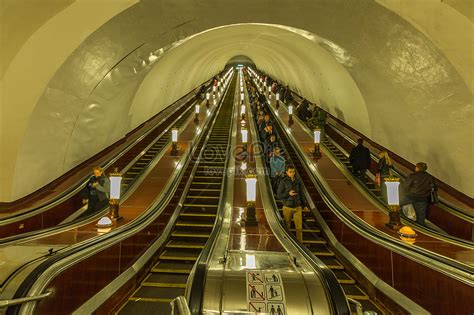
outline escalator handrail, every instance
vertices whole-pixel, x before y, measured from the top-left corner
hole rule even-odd
[[[437,267],[446,275],[453,277],[453,271],[457,271],[455,278],[470,285],[474,284],[473,272],[474,268],[468,265],[455,260],[413,245],[408,245],[376,229],[356,216],[337,198],[324,181],[320,179],[316,169],[312,170],[308,169],[308,165],[312,163],[299,146],[295,145],[295,141],[292,135],[286,132],[279,118],[272,114],[276,122],[279,124],[280,130],[286,134],[295,152],[303,162],[302,165],[305,167],[308,174],[315,185],[324,201],[336,215],[357,232],[365,237],[391,249],[395,250],[402,255],[424,264],[433,269],[433,261],[437,261]],[[424,258],[425,262],[419,258]]]
[[[66,200],[81,191],[85,187],[87,180],[91,176],[88,174],[79,179],[65,190],[59,194],[41,204],[19,211],[15,211],[13,214],[0,218],[0,226],[12,223],[23,218],[27,218],[36,214],[47,210]],[[196,98],[196,92],[200,89],[197,87],[161,111],[156,115],[148,120],[149,121],[168,110],[172,112],[160,121],[160,124],[166,120],[168,116],[173,114],[179,110],[189,102]],[[108,168],[119,158],[150,133],[159,125],[159,124],[154,127],[147,130],[140,136],[125,147],[124,147],[122,151],[118,153],[112,158],[104,162],[101,166],[104,168]],[[177,104],[187,98],[190,98],[182,104],[180,105]],[[212,80],[206,80],[203,84],[207,85]],[[176,105],[176,109],[172,107]]]
[[[191,311],[191,314],[201,314],[203,302],[203,297],[207,274],[208,264],[212,256],[211,254],[214,249],[221,230],[224,216],[223,212],[225,209],[225,200],[221,199],[219,203],[218,210],[216,214],[216,219],[210,236],[196,262],[192,281],[191,281],[189,297],[189,307]],[[224,165],[224,171],[223,182],[219,196],[223,196],[227,188],[227,169],[230,158],[228,157]],[[233,81],[229,86],[222,98],[224,100],[231,87]],[[234,127],[234,120],[233,118],[229,126],[230,130]],[[230,132],[228,138],[228,144],[231,140],[232,134]],[[233,101],[233,107],[235,107]]]
[[[193,146],[190,152],[184,158],[183,167],[176,168],[163,190],[148,209],[139,217],[127,224],[99,237],[95,237],[72,246],[63,252],[58,252],[53,256],[48,258],[37,266],[22,282],[14,294],[14,298],[19,298],[27,296],[32,290],[41,292],[49,282],[38,284],[36,282],[45,271],[49,271],[48,278],[49,281],[63,270],[59,270],[53,271],[48,269],[61,260],[86,250],[93,253],[88,256],[81,256],[81,258],[86,258],[132,235],[140,230],[151,222],[164,211],[172,197],[186,169],[185,165],[188,165],[197,146]],[[18,314],[21,309],[17,306],[13,306],[7,309],[7,314]],[[202,135],[194,143],[199,143]]]
[[[326,265],[305,246],[298,241],[295,236],[286,229],[286,224],[279,213],[278,209],[271,186],[270,181],[268,176],[265,176],[266,187],[266,191],[261,193],[269,196],[273,196],[273,198],[269,198],[272,204],[273,211],[278,219],[279,229],[281,230],[293,247],[297,248],[298,250],[311,267],[318,275],[324,288],[331,298],[331,306],[335,314],[343,315],[344,314],[350,314],[350,310],[343,290],[334,274],[327,265]],[[253,113],[250,113],[252,122],[249,122],[253,133],[257,135],[256,139],[260,139],[259,134],[256,130],[255,123],[253,119]],[[262,165],[265,165],[262,156],[260,156],[255,158],[258,159]]]

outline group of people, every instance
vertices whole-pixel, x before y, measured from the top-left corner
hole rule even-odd
[[[289,177],[288,172],[285,168],[285,161],[278,146],[277,136],[267,141],[268,129],[272,130],[270,134],[275,132],[269,115],[264,115],[268,108],[265,96],[256,92],[258,91],[252,85],[248,83],[250,99],[254,114],[257,119],[257,124],[262,127],[260,133],[260,138],[265,144],[265,152],[266,160],[270,168],[270,175],[272,179],[272,186],[276,194],[277,199],[282,196],[278,194],[280,178],[285,169],[284,178]],[[400,204],[403,207],[411,204],[415,210],[417,223],[424,225],[428,206],[432,196],[437,190],[435,180],[427,171],[427,163],[416,163],[415,172],[409,175],[400,184]],[[300,120],[306,123],[310,129],[320,128],[322,136],[324,136],[327,122],[327,112],[303,99],[301,103],[297,104],[296,113]],[[363,139],[358,139],[357,144],[351,151],[349,158],[354,176],[366,185],[366,173],[371,167],[372,162],[369,149],[363,145]],[[385,149],[378,154],[379,160],[376,166],[376,182],[381,190],[382,197],[387,201],[387,189],[384,181],[392,175],[393,165],[388,153]],[[272,92],[279,92],[282,100],[286,103],[294,102],[290,89],[276,81],[272,81],[269,77],[263,76],[268,86],[272,86]]]
[[[282,154],[282,150],[279,146],[279,141],[278,134],[268,112],[269,108],[265,98],[260,96],[248,79],[249,99],[251,108],[257,123],[260,141],[263,145],[263,150],[272,185],[272,189],[275,195],[275,199],[281,202],[283,206],[283,218],[288,229],[291,229],[291,221],[293,217],[297,239],[302,242],[303,238],[302,226],[303,224],[303,211],[306,207],[306,200],[304,196],[302,181],[297,177],[295,167],[287,162],[285,158]]]
[[[415,165],[415,172],[408,175],[401,183],[399,191],[400,193],[400,206],[404,207],[411,205],[413,206],[417,223],[424,225],[428,206],[431,201],[432,194],[436,194],[437,188],[434,177],[427,173],[427,163],[420,162]],[[366,171],[371,168],[371,159],[369,149],[363,145],[363,139],[360,138],[357,145],[351,150],[349,158],[352,168],[353,173],[362,183],[366,183]],[[387,200],[387,189],[385,184],[385,180],[392,175],[393,164],[386,150],[379,152],[379,159],[376,172],[376,183],[381,189],[381,193],[384,199]]]

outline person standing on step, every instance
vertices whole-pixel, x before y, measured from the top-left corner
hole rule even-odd
[[[296,232],[296,236],[299,241],[303,242],[302,224],[303,218],[302,214],[303,208],[307,211],[306,204],[306,200],[304,196],[302,181],[296,176],[296,171],[294,165],[288,165],[286,168],[286,174],[280,181],[277,191],[276,198],[282,201],[283,205],[283,216],[288,230],[290,230],[292,216],[294,221]]]
[[[367,169],[369,169],[371,161],[369,149],[363,146],[363,138],[357,139],[358,145],[351,150],[349,158],[352,168],[352,173],[360,180],[365,184],[365,177]]]
[[[87,204],[87,209],[84,215],[90,215],[104,208],[108,205],[109,198],[110,184],[110,180],[105,176],[104,171],[101,167],[97,166],[93,168],[93,174],[88,181],[86,186],[82,192],[83,200],[83,204]]]

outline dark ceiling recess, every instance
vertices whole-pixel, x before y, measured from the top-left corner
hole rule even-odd
[[[248,57],[243,55],[238,55],[233,57],[228,61],[226,66],[229,65],[235,66],[237,65],[250,66],[255,67],[255,65],[253,61]]]

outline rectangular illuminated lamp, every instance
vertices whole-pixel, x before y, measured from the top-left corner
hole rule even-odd
[[[242,141],[243,143],[247,143],[248,137],[248,131],[246,129],[242,129],[241,131],[242,137]]]
[[[199,114],[200,110],[200,105],[195,105],[195,113],[198,114]]]
[[[240,97],[241,95],[241,100],[244,100],[244,93],[241,93]]]
[[[293,107],[294,106],[290,105],[288,107],[288,112],[291,116],[293,113]]]
[[[120,176],[111,176],[110,179],[110,199],[120,199],[121,189],[121,183],[122,177]]]
[[[171,132],[172,136],[172,142],[177,142],[178,140],[178,129],[174,128],[174,130],[173,128]]]
[[[206,93],[206,99],[209,100],[210,98],[210,93]]]
[[[278,92],[276,95],[276,100],[278,101],[280,98],[280,96]]]
[[[245,114],[245,105],[241,105],[241,115]]]
[[[400,183],[398,178],[387,178],[385,179],[385,183],[387,190],[387,199],[388,205],[399,205],[399,185]]]
[[[256,200],[256,187],[257,179],[254,175],[253,177],[247,177],[246,180],[246,186],[247,202],[255,202]]]
[[[321,131],[322,130],[316,129],[314,131],[314,142],[315,144],[319,144],[320,143]]]

